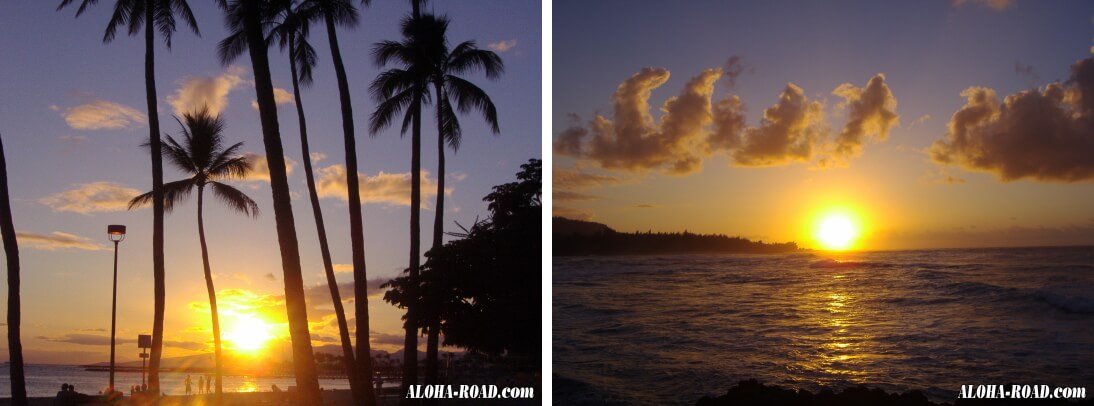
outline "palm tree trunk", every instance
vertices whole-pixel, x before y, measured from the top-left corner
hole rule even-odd
[[[325,20],[333,64],[335,68],[339,91],[344,138],[348,201],[349,210],[354,282],[354,299],[356,318],[356,361],[360,379],[370,379],[373,373],[371,355],[369,318],[367,302],[367,272],[366,268],[362,218],[354,131],[353,124],[351,101],[348,82],[338,43],[333,16],[327,13]],[[369,403],[375,399],[371,385],[365,391]]]
[[[5,154],[3,148],[2,139],[0,139],[0,232],[2,236],[7,265],[8,297],[7,322],[12,405],[17,406],[26,406],[28,401],[26,390],[20,331],[21,319],[20,278],[20,263],[18,245],[16,234],[11,213]]]
[[[153,191],[153,231],[152,236],[154,295],[154,314],[148,383],[150,393],[157,397],[161,393],[159,382],[159,370],[162,353],[165,305],[164,224],[164,203],[162,159],[160,152],[161,146],[154,68],[154,32],[153,28],[155,1],[148,1],[145,16],[145,39],[146,43],[145,66],[146,96],[150,134],[149,138],[151,153]]]
[[[269,171],[276,226],[284,276],[286,306],[293,352],[293,362],[297,387],[299,392],[298,404],[303,406],[322,405],[322,400],[308,325],[299,251],[285,166],[284,151],[281,141],[266,44],[261,24],[261,17],[257,0],[249,0],[242,6],[249,8],[244,13],[244,28],[254,73],[256,96],[262,127],[264,144]]]
[[[222,387],[222,350],[221,335],[216,298],[216,294],[213,282],[206,241],[203,222],[203,197],[204,185],[198,185],[198,205],[197,220],[204,272],[205,279],[210,303],[211,319],[214,342],[216,389],[216,399],[215,404],[221,404]]]
[[[294,34],[290,34],[289,39],[290,70],[291,74],[300,130],[300,138],[304,170],[319,241],[325,272],[333,303],[339,328],[344,364],[355,405],[371,405],[374,397],[367,376],[363,381],[358,374],[346,317],[333,267],[322,211],[316,189],[308,139],[306,121],[300,93],[299,80],[296,63],[292,58],[296,51],[296,43]]]
[[[442,245],[444,210],[445,170],[445,146],[442,128],[442,106],[443,88],[440,82],[435,82],[434,86],[437,99],[438,155],[437,185],[434,228],[431,251],[438,249]],[[432,317],[427,328],[427,353],[426,360],[425,385],[437,384],[438,370],[439,332],[440,317]],[[432,309],[431,313],[436,314],[440,309]]]
[[[411,303],[408,303],[405,325],[406,331],[404,345],[404,366],[403,379],[401,385],[401,393],[407,393],[410,385],[417,384],[417,357],[418,293],[420,258],[420,200],[421,188],[420,183],[421,161],[420,153],[421,149],[421,90],[416,94],[410,108],[413,112],[412,125],[412,157],[411,180],[410,259],[409,269],[410,285],[407,292]],[[400,404],[406,404],[414,403],[409,399],[402,397]]]

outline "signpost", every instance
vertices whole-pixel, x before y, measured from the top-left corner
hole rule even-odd
[[[138,335],[138,347],[142,349],[140,356],[142,360],[142,386],[141,384],[142,391],[145,387],[145,368],[146,360],[148,357],[146,350],[151,347],[151,335]]]

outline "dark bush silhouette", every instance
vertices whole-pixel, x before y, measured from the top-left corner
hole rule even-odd
[[[553,222],[553,256],[594,255],[661,254],[684,253],[776,253],[796,251],[798,248],[795,242],[781,243],[765,243],[761,241],[752,241],[739,237],[731,237],[720,234],[705,235],[691,233],[687,231],[672,233],[658,233],[648,232],[620,233],[602,224],[554,217]]]

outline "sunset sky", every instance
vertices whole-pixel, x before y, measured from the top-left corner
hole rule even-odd
[[[555,2],[553,69],[554,215],[602,222],[620,231],[684,231],[727,234],[768,241],[795,241],[806,248],[823,248],[816,238],[818,223],[829,211],[846,211],[859,229],[855,249],[1094,244],[1094,3],[1076,1],[940,0],[887,2],[659,2],[655,1]]]
[[[136,335],[152,332],[151,209],[125,211],[127,199],[151,189],[149,152],[139,146],[148,136],[143,75],[144,37],[119,36],[110,45],[100,42],[114,3],[103,1],[75,19],[76,6],[55,12],[60,0],[7,3],[0,17],[0,79],[0,128],[6,149],[13,215],[21,247],[24,355],[29,363],[84,363],[107,361],[110,316],[111,248],[105,234],[107,224],[127,224],[129,236],[120,244],[118,312],[119,361],[137,360]],[[446,231],[460,231],[452,221],[468,226],[489,214],[481,200],[494,185],[512,181],[521,164],[541,154],[541,89],[540,4],[499,0],[468,2],[434,1],[424,8],[451,16],[449,41],[477,40],[479,47],[492,49],[504,59],[506,73],[494,83],[480,74],[464,76],[484,89],[498,107],[501,135],[492,136],[478,114],[461,116],[464,136],[459,152],[447,154]],[[358,29],[338,31],[353,98],[364,206],[365,242],[370,288],[394,277],[406,267],[408,253],[410,140],[400,138],[396,127],[369,139],[366,123],[375,106],[367,87],[379,71],[369,55],[374,42],[399,39],[398,24],[409,8],[406,2],[380,1],[362,10]],[[244,57],[228,68],[218,64],[215,46],[226,35],[221,12],[211,1],[190,1],[202,33],[200,38],[179,26],[170,51],[158,42],[156,60],[161,130],[177,137],[179,126],[171,116],[205,104],[224,115],[227,143],[244,142],[243,152],[264,155],[249,59]],[[261,212],[257,221],[228,211],[214,199],[206,202],[205,223],[225,335],[257,318],[276,336],[285,335],[282,272],[277,246],[268,180],[256,178],[233,183],[257,201]],[[313,29],[311,40],[320,55],[313,86],[302,91],[324,214],[344,300],[352,297],[346,202],[342,132],[336,88],[325,31]],[[210,351],[209,317],[196,228],[196,201],[193,197],[166,217],[167,306],[164,356],[173,357]],[[315,345],[336,344],[337,337],[302,169],[297,122],[286,56],[275,49],[270,54],[275,88],[283,89],[278,111],[283,144],[293,166],[289,178]],[[369,297],[374,348],[394,351],[402,348],[401,311],[382,302],[379,291]],[[423,253],[431,240],[436,172],[435,124],[429,118],[423,122],[423,167],[425,175],[422,245]],[[165,182],[185,176],[165,163]]]

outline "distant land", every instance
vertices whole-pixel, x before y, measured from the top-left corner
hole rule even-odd
[[[695,253],[777,253],[797,251],[798,247],[795,242],[781,243],[767,243],[718,234],[704,235],[691,233],[687,231],[671,233],[636,232],[632,233],[620,233],[601,223],[577,220],[560,217],[553,217],[553,256],[600,255],[629,255]]]

